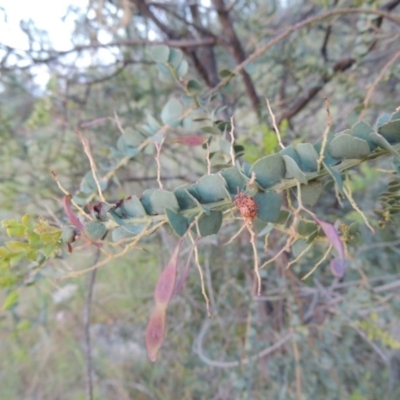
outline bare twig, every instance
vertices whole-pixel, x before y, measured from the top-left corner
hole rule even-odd
[[[83,145],[84,151],[87,156],[89,160],[92,173],[94,181],[95,181],[98,191],[99,197],[102,202],[106,203],[106,199],[104,197],[99,180],[97,174],[97,168],[93,157],[90,148],[88,140],[80,133],[78,129],[76,129],[75,132],[78,137]]]
[[[317,171],[320,171],[324,157],[325,149],[327,144],[328,136],[329,133],[331,128],[332,122],[330,111],[330,107],[329,100],[325,97],[325,102],[327,114],[327,125],[323,133],[322,143],[321,146],[319,157],[317,161]]]
[[[394,54],[392,58],[385,64],[378,75],[369,89],[363,103],[363,109],[359,117],[360,121],[362,119],[366,111],[367,107],[368,106],[373,93],[379,83],[384,77],[384,76],[388,70],[397,60],[400,56],[400,51],[398,51],[398,52]]]
[[[280,131],[276,123],[276,121],[274,113],[273,113],[268,99],[266,99],[267,106],[272,120],[273,126],[277,136],[279,145],[280,145],[281,149],[284,149],[285,147],[282,142]]]
[[[244,365],[262,358],[272,353],[277,350],[290,340],[293,336],[293,333],[291,332],[285,334],[276,342],[271,346],[264,349],[252,356],[242,359],[239,361],[226,361],[212,360],[207,357],[204,353],[203,346],[204,337],[211,325],[211,321],[209,320],[204,324],[196,341],[196,351],[202,361],[208,365],[219,368],[234,368],[241,365]]]
[[[87,400],[93,400],[93,374],[92,353],[90,333],[90,328],[91,306],[94,286],[96,277],[97,269],[93,269],[88,278],[88,284],[87,295],[85,303],[83,320],[84,324],[85,348],[86,377],[86,396]],[[95,255],[94,264],[98,262],[100,256],[100,252],[97,247]]]

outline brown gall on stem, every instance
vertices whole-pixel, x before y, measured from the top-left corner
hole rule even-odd
[[[238,208],[241,215],[244,219],[252,221],[257,217],[258,211],[258,207],[253,197],[249,195],[247,195],[243,192],[239,192],[234,198],[234,203],[237,208]]]

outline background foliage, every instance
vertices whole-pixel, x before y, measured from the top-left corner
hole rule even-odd
[[[156,364],[149,363],[145,349],[145,335],[157,279],[176,248],[178,235],[164,225],[138,243],[130,235],[157,225],[124,229],[121,200],[133,196],[148,198],[148,207],[164,209],[170,198],[155,196],[145,190],[160,188],[171,191],[232,165],[232,153],[244,166],[281,150],[265,99],[269,102],[285,146],[317,142],[329,131],[335,133],[348,129],[361,119],[374,126],[382,113],[394,113],[400,102],[399,1],[254,1],[92,1],[80,9],[67,10],[76,20],[69,51],[58,51],[32,21],[21,25],[30,41],[28,51],[1,44],[0,117],[0,215],[5,229],[1,233],[1,378],[1,397],[36,399],[118,398],[125,399],[396,399],[400,370],[400,273],[397,261],[400,248],[398,209],[399,194],[398,163],[391,156],[379,157],[348,170],[342,177],[355,202],[337,196],[337,187],[329,177],[322,180],[322,195],[311,210],[321,219],[333,223],[346,246],[347,270],[343,280],[333,277],[327,258],[307,280],[301,280],[325,254],[328,244],[322,232],[310,251],[304,252],[316,227],[308,220],[296,227],[295,239],[283,252],[293,216],[295,193],[284,195],[283,211],[291,211],[292,217],[273,225],[254,226],[258,235],[254,242],[261,263],[277,258],[260,272],[262,284],[261,296],[257,296],[253,272],[254,256],[250,231],[242,230],[231,244],[226,244],[245,224],[237,211],[227,213],[219,233],[198,240],[198,255],[188,239],[181,244],[179,271],[189,268],[187,280],[168,306],[167,334]],[[102,224],[86,225],[84,237],[72,243],[72,255],[64,242],[75,235],[60,186],[73,195],[74,202]],[[103,222],[114,229],[107,238],[108,257],[89,241],[97,241],[104,235]],[[102,221],[101,210],[92,206],[103,200],[116,207],[113,218]],[[46,88],[38,86],[35,76],[39,66],[50,74]],[[209,320],[197,266],[201,266],[212,316]],[[80,272],[102,262],[97,274]],[[98,180],[94,179],[89,159],[97,164]],[[234,125],[235,147],[231,148],[231,121]],[[362,211],[374,232],[370,230],[354,204]],[[90,332],[92,357],[87,353]],[[399,129],[395,126],[392,138],[398,138]],[[93,395],[87,376],[93,377]],[[99,184],[105,199],[98,195]],[[73,205],[70,212],[80,214]]]

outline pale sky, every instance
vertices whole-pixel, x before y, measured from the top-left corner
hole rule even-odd
[[[82,7],[86,7],[88,0],[0,0],[0,42],[15,48],[22,49],[27,49],[27,40],[26,35],[20,30],[20,21],[32,19],[38,28],[48,32],[52,43],[57,50],[66,50],[71,48],[70,35],[74,27],[73,14],[63,22],[62,18],[66,13],[68,6]]]

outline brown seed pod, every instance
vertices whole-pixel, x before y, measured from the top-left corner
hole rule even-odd
[[[258,207],[253,197],[249,195],[247,195],[243,192],[239,192],[234,198],[234,201],[233,201],[236,207],[238,208],[241,215],[244,218],[252,221],[256,218],[258,210]]]

